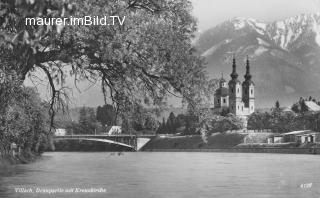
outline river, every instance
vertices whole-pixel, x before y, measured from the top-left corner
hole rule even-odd
[[[164,152],[131,152],[123,154],[102,152],[85,153],[69,152],[44,153],[41,159],[34,163],[23,165],[17,165],[7,170],[0,170],[0,197],[8,198],[19,197],[77,197],[138,198],[194,198],[199,197],[246,198],[250,197],[257,198],[277,197],[320,198],[320,155],[312,155],[236,153]]]

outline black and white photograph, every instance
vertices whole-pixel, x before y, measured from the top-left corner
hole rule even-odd
[[[320,198],[320,0],[49,0],[0,0],[0,198],[214,198]]]

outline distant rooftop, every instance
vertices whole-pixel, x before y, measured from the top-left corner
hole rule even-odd
[[[309,132],[311,132],[311,130],[302,130],[298,131],[294,131],[286,133],[281,134],[283,135],[292,135],[304,133]]]
[[[312,101],[305,101],[306,106],[307,106],[309,111],[320,111],[320,106],[314,102]]]

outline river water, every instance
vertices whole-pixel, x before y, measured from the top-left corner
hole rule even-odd
[[[134,152],[121,154],[115,153],[100,152],[88,153],[57,152],[55,153],[45,153],[37,162],[25,165],[18,165],[12,168],[0,171],[0,197],[8,198],[17,197],[80,197],[135,198],[194,198],[198,197],[247,198],[288,197],[307,198],[311,197],[320,198],[320,155],[314,155],[233,153],[166,152]]]

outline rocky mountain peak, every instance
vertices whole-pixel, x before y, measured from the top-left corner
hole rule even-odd
[[[301,96],[303,97],[311,95],[316,97],[320,97],[319,81],[320,71],[320,14],[302,14],[297,16],[291,17],[281,20],[270,22],[262,22],[257,19],[237,17],[226,21],[202,33],[199,38],[196,44],[202,56],[206,57],[208,64],[207,68],[210,74],[215,77],[222,72],[226,73],[230,72],[231,64],[231,55],[235,53],[239,61],[239,71],[244,70],[243,61],[248,54],[253,63],[253,79],[256,83],[257,89],[257,101],[261,100],[259,104],[272,104],[278,99],[286,102],[293,101]],[[259,89],[264,91],[259,93]]]

